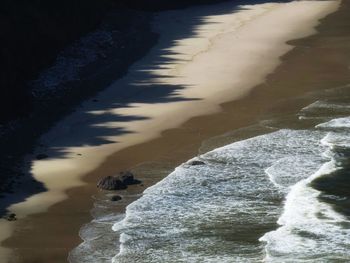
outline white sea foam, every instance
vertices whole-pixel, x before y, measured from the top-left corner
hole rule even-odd
[[[318,131],[301,131],[282,130],[272,133],[237,142],[210,152],[198,157],[206,164],[194,166],[185,163],[159,183],[147,189],[141,198],[127,207],[125,219],[114,225],[113,230],[120,234],[120,249],[118,255],[114,258],[114,262],[251,262],[263,259],[263,245],[257,241],[260,235],[272,228],[281,210],[281,200],[283,196],[265,174],[264,170],[268,168],[270,174],[281,187],[287,188],[297,181],[308,177],[321,166],[325,159],[321,154],[326,148],[320,144],[320,140],[326,133]],[[294,169],[294,176],[287,178],[286,174]],[[278,167],[286,173],[282,175],[277,174]]]
[[[323,124],[317,125],[317,127],[328,128],[335,128],[322,139],[321,143],[330,148],[322,155],[330,160],[326,163],[311,176],[295,184],[286,197],[283,213],[278,220],[280,227],[276,230],[265,234],[260,240],[266,243],[266,256],[265,261],[270,262],[311,262],[330,262],[330,260],[341,260],[338,262],[344,262],[350,259],[350,254],[348,249],[350,245],[350,229],[344,227],[344,224],[350,224],[349,220],[344,216],[335,211],[330,204],[323,202],[319,199],[321,192],[317,190],[310,185],[314,180],[323,176],[328,175],[340,169],[339,164],[339,155],[336,151],[337,147],[350,147],[348,132],[336,130],[339,128],[350,128],[349,123],[350,118],[339,118]]]
[[[350,114],[350,106],[346,103],[335,102],[319,100],[303,108],[298,114],[299,119],[302,120],[317,119],[325,121],[330,118],[329,116],[335,117],[339,117],[346,116]]]
[[[69,253],[69,262],[74,263],[110,263],[112,258],[115,254],[115,250],[119,245],[119,239],[111,230],[114,223],[120,221],[124,218],[124,214],[117,214],[113,211],[113,207],[108,200],[101,200],[95,203],[95,208],[91,211],[95,219],[89,223],[84,225],[79,231],[79,235],[84,242]],[[105,209],[108,205],[107,202],[109,202],[109,209]]]
[[[344,117],[346,118],[342,118],[334,119],[328,122],[317,125],[316,128],[334,129],[337,128],[344,129],[349,129],[350,127],[350,118],[348,117]]]
[[[319,100],[305,107],[301,110],[301,112],[305,112],[312,111],[316,109],[326,109],[337,110],[335,109],[345,110],[349,109],[350,111],[350,105],[346,104],[333,103]]]

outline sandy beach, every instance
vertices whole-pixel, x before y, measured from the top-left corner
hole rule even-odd
[[[125,197],[115,208],[116,212],[123,212],[125,206],[138,197],[144,189],[161,179],[166,173],[151,178],[141,172],[149,166],[164,167],[165,172],[171,171],[174,167],[197,154],[203,140],[233,130],[245,127],[271,116],[287,114],[307,105],[308,99],[296,99],[308,92],[336,85],[340,86],[349,83],[347,60],[338,55],[342,49],[327,36],[338,33],[332,27],[343,16],[335,14],[348,11],[348,5],[343,2],[340,11],[331,16],[339,7],[341,1],[299,1],[290,3],[271,3],[238,7],[231,3],[160,13],[154,23],[155,31],[160,33],[160,41],[147,56],[131,67],[128,74],[99,94],[94,101],[87,101],[72,114],[59,123],[40,140],[45,148],[38,148],[37,153],[45,152],[50,158],[43,160],[33,160],[31,172],[36,179],[44,184],[49,191],[32,196],[25,201],[11,206],[9,210],[17,215],[19,221],[13,222],[0,221],[0,230],[2,243],[1,262],[66,262],[69,251],[81,242],[78,233],[81,226],[91,220],[90,212],[93,202],[92,196],[97,194],[96,183],[101,177],[115,174],[124,170],[132,170],[144,182],[143,186],[134,186],[121,193]],[[338,70],[328,74],[330,66]],[[326,19],[319,25],[319,20],[328,15]]]

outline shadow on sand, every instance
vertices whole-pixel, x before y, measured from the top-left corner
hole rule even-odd
[[[130,107],[135,103],[152,104],[199,100],[201,98],[185,98],[179,93],[188,86],[184,85],[172,85],[163,83],[159,80],[163,78],[171,78],[171,76],[159,76],[151,73],[179,61],[175,56],[180,55],[169,50],[169,48],[176,45],[179,40],[194,37],[198,26],[208,22],[205,17],[229,14],[243,10],[239,5],[248,4],[255,4],[279,2],[291,2],[289,1],[257,1],[230,1],[220,4],[204,6],[187,12],[188,16],[183,21],[174,21],[169,34],[161,35],[158,43],[140,62],[131,67],[125,77],[115,83],[115,69],[110,65],[106,65],[101,69],[96,69],[96,74],[82,77],[78,87],[81,92],[101,83],[112,83],[106,90],[97,95],[96,99],[85,102],[81,107],[77,107],[73,115],[78,116],[80,121],[64,126],[60,124],[52,128],[51,133],[58,129],[57,135],[63,138],[55,138],[55,145],[48,147],[44,144],[37,146],[37,153],[47,154],[49,158],[66,158],[68,148],[72,147],[93,146],[99,146],[111,143],[118,143],[108,138],[136,132],[119,127],[108,127],[104,124],[113,122],[124,123],[145,120],[149,118],[141,115],[122,115],[112,112],[118,109]],[[0,200],[0,215],[4,215],[11,204],[22,202],[31,195],[46,191],[45,187],[39,182],[35,181],[30,173],[31,169],[31,161],[25,168],[26,175],[18,183],[14,182],[14,193],[10,193]],[[82,135],[80,136],[69,136],[73,133]],[[68,121],[71,116],[67,116]]]

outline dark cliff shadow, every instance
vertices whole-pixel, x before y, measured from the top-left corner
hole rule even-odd
[[[113,65],[107,64],[100,68],[96,69],[96,73],[88,76],[82,76],[81,80],[77,83],[75,88],[81,92],[101,83],[112,83],[106,90],[97,95],[96,99],[91,99],[75,110],[74,115],[79,116],[80,122],[73,125],[64,127],[58,126],[54,128],[60,130],[58,134],[64,138],[62,140],[58,139],[53,148],[49,147],[44,143],[36,147],[36,153],[47,155],[47,158],[65,158],[68,148],[84,146],[98,146],[111,143],[119,143],[108,138],[136,132],[119,127],[106,127],[106,123],[120,122],[124,123],[149,119],[147,116],[123,115],[111,112],[118,109],[130,107],[134,104],[141,103],[151,104],[201,100],[198,98],[186,98],[181,95],[181,91],[186,89],[187,85],[174,85],[158,82],[159,78],[171,78],[171,76],[159,76],[151,72],[179,60],[171,57],[179,55],[169,50],[177,41],[195,36],[198,26],[208,22],[205,17],[223,15],[244,10],[241,4],[256,4],[276,2],[291,2],[289,1],[270,1],[259,0],[255,1],[232,1],[219,4],[203,6],[187,12],[187,18],[180,22],[174,21],[171,28],[172,33],[165,36],[160,36],[160,41],[138,64],[133,66],[128,74],[132,74],[132,82],[128,80],[123,83],[123,79],[115,83],[118,69],[114,69]],[[23,201],[30,196],[47,190],[42,184],[33,180],[31,174],[31,161],[25,168],[25,176],[19,177],[13,180],[13,189],[10,189],[0,201],[0,215],[4,215],[8,207],[12,204]],[[83,135],[70,138],[71,133],[76,134],[78,130]],[[19,145],[22,138],[18,138]],[[108,96],[103,95],[108,92]],[[68,121],[71,116],[67,116]]]

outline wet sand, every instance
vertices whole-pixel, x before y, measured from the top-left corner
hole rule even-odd
[[[137,186],[131,188],[124,195],[128,196],[117,209],[122,211],[127,203],[136,197],[134,193],[141,193],[144,188],[152,184],[161,178],[143,178],[142,173],[142,164],[146,166],[152,164],[156,165],[167,163],[168,170],[197,154],[203,140],[237,128],[244,127],[272,116],[282,116],[295,111],[308,104],[313,98],[293,99],[304,95],[308,92],[343,85],[349,83],[348,65],[347,48],[350,40],[338,37],[345,34],[334,27],[339,23],[345,23],[347,6],[344,2],[341,10],[325,19],[319,28],[320,34],[304,39],[291,42],[297,47],[282,58],[283,62],[263,84],[255,87],[253,91],[243,99],[221,104],[220,111],[209,115],[193,118],[187,121],[179,127],[163,131],[160,136],[152,140],[123,149],[110,156],[93,171],[84,177],[84,185],[70,190],[65,193],[68,199],[49,208],[47,212],[25,217],[17,222],[15,231],[12,237],[5,242],[5,246],[15,248],[13,262],[65,262],[68,252],[81,242],[77,234],[82,224],[88,222],[91,218],[89,214],[92,204],[91,194],[96,194],[96,181],[102,176],[112,175],[120,171],[137,167],[137,176],[145,182],[143,187]],[[340,15],[344,11],[344,18]]]

